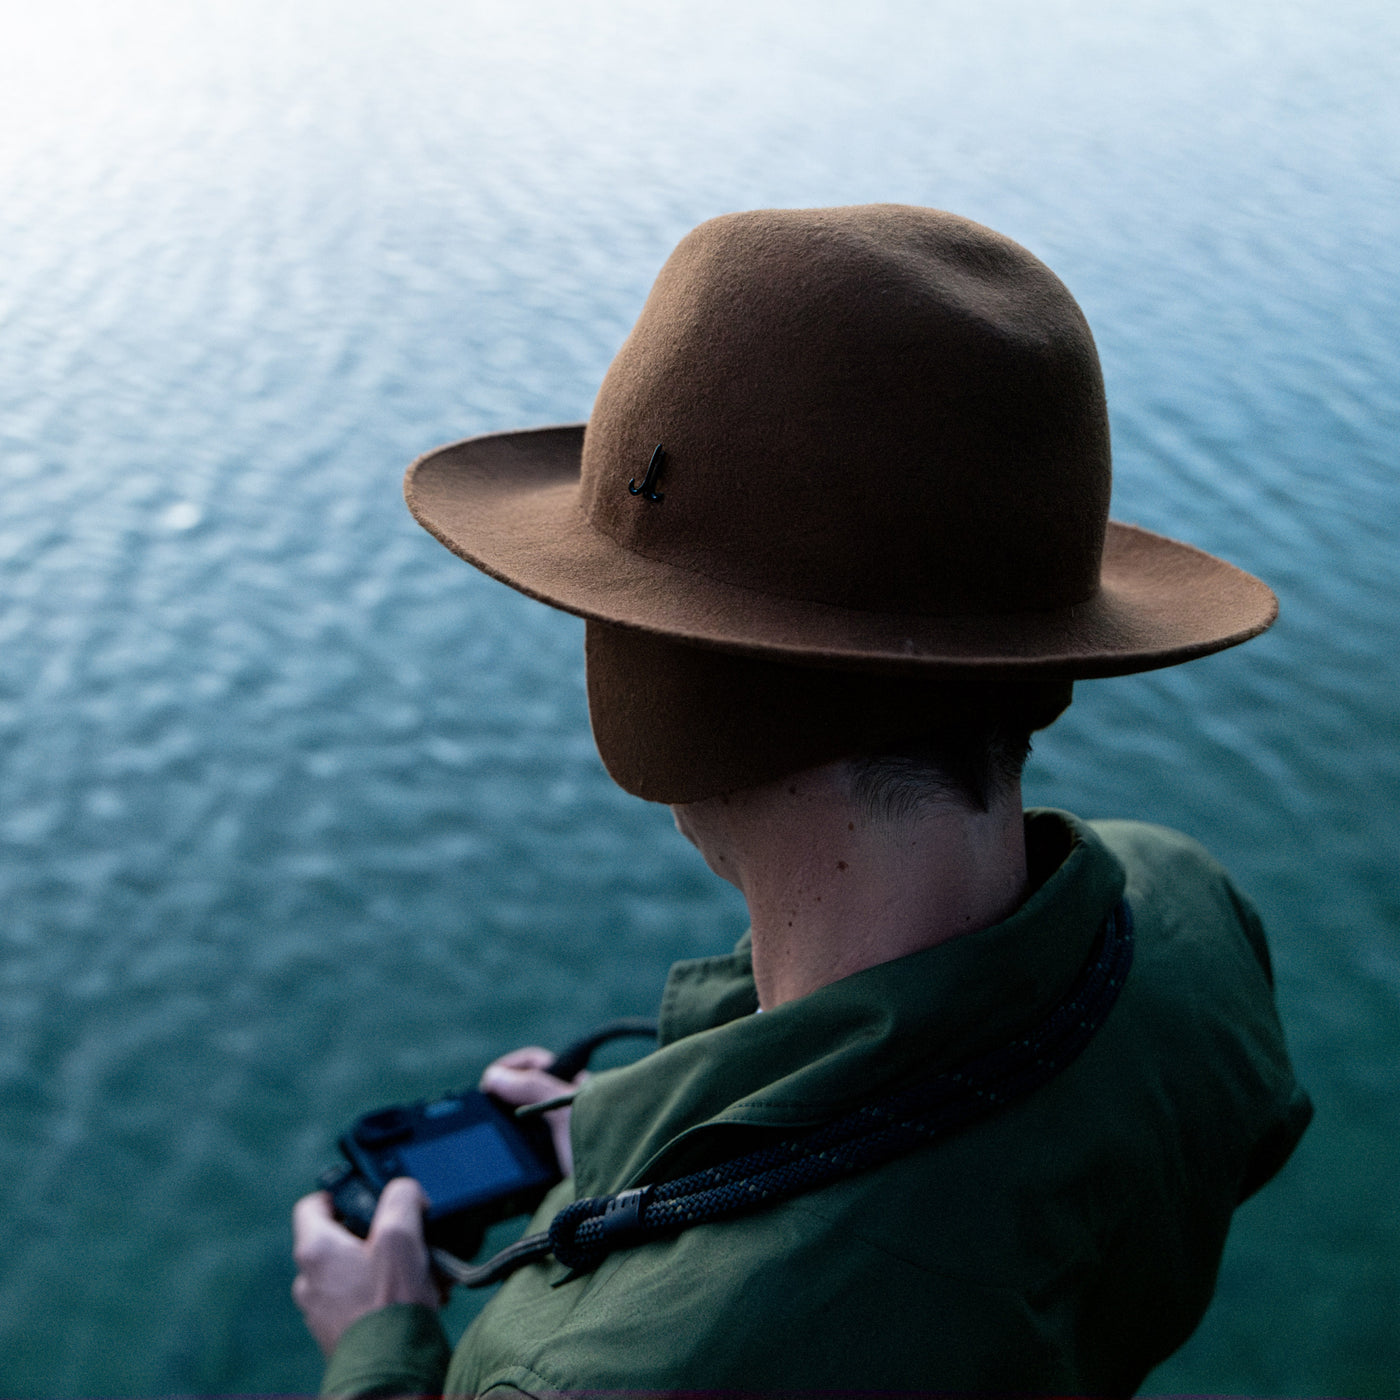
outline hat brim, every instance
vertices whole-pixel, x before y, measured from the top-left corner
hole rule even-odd
[[[456,555],[530,597],[575,614],[722,650],[814,666],[870,671],[975,674],[983,678],[1102,677],[1167,667],[1231,647],[1263,632],[1278,615],[1273,591],[1253,576],[1194,547],[1118,521],[1108,522],[1099,593],[1079,605],[1045,611],[955,618],[885,614],[763,594],[634,553],[593,527],[578,505],[584,424],[476,436],[429,452],[408,467],[405,497],[416,520]]]

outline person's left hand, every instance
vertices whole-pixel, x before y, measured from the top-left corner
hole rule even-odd
[[[359,1239],[333,1218],[329,1194],[323,1191],[301,1198],[293,1209],[294,1258],[299,1270],[291,1291],[310,1331],[328,1359],[345,1330],[358,1318],[395,1303],[421,1303],[437,1309],[443,1300],[429,1270],[429,1259],[423,1235],[422,1214],[427,1202],[417,1181],[404,1177],[392,1180],[383,1188],[366,1240]]]
[[[528,1046],[506,1054],[487,1066],[480,1079],[479,1088],[509,1105],[518,1107],[547,1101],[567,1094],[581,1086],[588,1076],[587,1071],[581,1072],[573,1082],[564,1081],[548,1072],[556,1057],[549,1051],[537,1046]],[[562,1172],[567,1177],[573,1170],[570,1130],[571,1109],[565,1106],[544,1113]]]

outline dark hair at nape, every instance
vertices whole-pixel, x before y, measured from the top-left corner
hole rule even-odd
[[[949,802],[972,811],[986,812],[997,793],[1018,781],[1031,748],[1031,729],[999,715],[988,714],[850,759],[852,797],[872,820],[897,821],[912,819],[932,805]]]

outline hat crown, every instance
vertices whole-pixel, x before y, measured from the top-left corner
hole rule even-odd
[[[580,503],[592,526],[631,552],[759,593],[876,612],[945,617],[1049,610],[1083,602],[1097,591],[1111,484],[1109,433],[1101,372],[1089,327],[1072,296],[1048,268],[1013,241],[956,215],[907,206],[877,205],[825,210],[760,211],[712,219],[686,236],[663,268],[634,329],[608,370],[584,438]],[[665,453],[648,484],[647,473],[658,444]]]

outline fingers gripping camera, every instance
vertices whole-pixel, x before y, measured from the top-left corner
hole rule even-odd
[[[429,1100],[377,1109],[361,1116],[339,1140],[343,1161],[321,1175],[320,1186],[330,1193],[334,1214],[353,1233],[365,1238],[381,1191],[390,1180],[404,1175],[418,1181],[428,1202],[424,1217],[425,1240],[430,1247],[467,1260],[479,1251],[485,1230],[494,1223],[531,1212],[562,1175],[548,1126],[538,1116],[521,1118],[497,1098],[474,1089]],[[601,1044],[623,1036],[656,1036],[655,1023],[628,1017],[605,1025],[565,1049],[547,1068],[558,1079],[574,1080]]]

